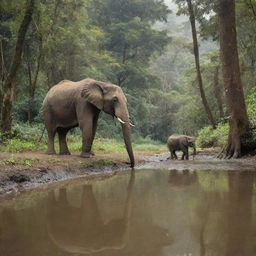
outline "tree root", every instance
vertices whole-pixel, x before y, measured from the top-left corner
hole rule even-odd
[[[256,154],[256,138],[255,133],[252,128],[250,130],[241,136],[235,135],[229,135],[228,141],[226,145],[222,148],[220,152],[217,156],[217,158],[222,159],[240,158],[241,157],[248,154]]]
[[[216,157],[216,158],[223,159],[224,157],[224,153],[226,149],[227,145],[224,145],[221,150]]]

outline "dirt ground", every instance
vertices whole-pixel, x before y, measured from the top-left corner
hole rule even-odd
[[[39,187],[55,182],[68,180],[81,177],[106,176],[111,176],[120,171],[130,169],[126,154],[105,154],[93,156],[89,159],[80,158],[79,153],[71,155],[59,156],[61,155],[47,155],[42,152],[29,152],[25,153],[0,153],[0,194],[14,194],[26,190]],[[248,171],[256,171],[256,156],[251,156],[239,159],[231,160],[222,160],[216,159],[216,150],[209,150],[199,151],[197,156],[189,161],[175,160],[168,160],[169,153],[154,154],[147,152],[136,154],[136,164],[135,169],[148,169],[189,170],[197,170]]]

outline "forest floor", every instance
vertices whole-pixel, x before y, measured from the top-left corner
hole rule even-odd
[[[63,181],[83,177],[106,177],[115,175],[119,171],[130,169],[127,159],[127,155],[123,153],[98,154],[88,159],[81,158],[78,153],[64,156],[56,155],[47,155],[42,152],[5,153],[4,153],[0,152],[0,194],[12,194],[33,188],[35,188],[59,181]],[[150,169],[187,170],[193,170],[246,171],[256,171],[256,156],[249,156],[242,158],[233,160],[220,160],[216,158],[217,149],[211,149],[207,150],[199,150],[197,156],[189,161],[173,160],[168,160],[169,155],[168,151],[156,154],[153,152],[143,152],[135,153],[136,159],[136,169]]]

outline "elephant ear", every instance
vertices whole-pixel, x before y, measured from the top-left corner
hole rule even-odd
[[[195,138],[191,137],[187,137],[187,139],[189,146],[194,146],[195,144]]]
[[[101,110],[103,109],[104,100],[102,84],[101,83],[91,82],[84,88],[83,89],[81,93],[81,96],[87,100],[85,101],[87,101],[92,104],[96,107]]]

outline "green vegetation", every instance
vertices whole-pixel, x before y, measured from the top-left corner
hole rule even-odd
[[[246,104],[247,102],[247,110],[250,121],[252,125],[252,126],[256,128],[256,88],[252,88],[249,92],[248,94]]]
[[[38,159],[32,158],[18,159],[20,158],[9,157],[11,158],[6,159],[2,161],[0,161],[0,165],[22,165],[31,167],[34,164],[38,162]]]
[[[207,126],[201,129],[198,133],[197,141],[196,142],[198,146],[202,148],[209,147],[220,147],[224,146],[227,140],[229,129],[229,128],[228,124],[219,124],[216,129],[214,129],[210,126]]]
[[[13,129],[11,133],[5,135],[5,140],[1,143],[0,147],[0,151],[5,152],[27,152],[46,151],[47,147],[47,137],[44,131],[43,135],[40,142],[39,141],[43,131],[43,127],[44,126],[40,125],[16,124]],[[126,151],[123,140],[120,138],[104,138],[100,137],[95,138],[93,146],[93,151],[98,154],[111,153],[126,153]],[[167,149],[164,143],[150,139],[150,137],[143,138],[139,137],[134,140],[134,152],[159,152]],[[81,151],[82,143],[81,134],[79,129],[76,129],[68,135],[68,145],[71,152],[77,152]],[[58,141],[57,137],[55,142],[56,148],[58,152]]]
[[[229,131],[229,125],[226,123],[220,122],[215,130],[213,130],[211,126],[206,126],[198,131],[197,144],[198,146],[203,148],[206,147],[220,147],[224,146],[227,140]],[[246,100],[248,116],[252,127],[253,129],[248,136],[247,140],[250,140],[250,143],[255,144],[253,143],[256,139],[256,129],[255,131],[256,125],[256,88],[252,88],[252,89],[248,91],[248,94]]]
[[[197,25],[202,79],[207,100],[217,126],[217,130],[212,130],[201,100],[195,68],[191,32],[186,1],[178,0],[174,1],[154,0],[56,0],[48,1],[36,0],[33,12],[33,18],[26,33],[20,66],[18,70],[12,92],[13,96],[13,112],[9,119],[13,122],[11,131],[0,132],[0,150],[7,152],[42,151],[46,150],[46,132],[39,143],[43,128],[41,108],[43,99],[50,87],[65,79],[77,81],[87,77],[114,83],[122,87],[127,97],[131,120],[135,125],[133,131],[134,151],[164,151],[167,137],[173,133],[178,133],[198,136],[197,144],[201,147],[222,146],[227,138],[229,116],[226,105],[219,48],[219,33],[215,1],[192,0]],[[255,81],[256,59],[256,19],[253,11],[256,7],[255,1],[239,1],[236,4],[238,49],[248,115],[252,126],[256,127],[256,94]],[[26,4],[32,0],[2,0],[0,4],[0,46],[0,113],[2,109],[5,90],[4,85],[8,78],[17,40],[18,31],[23,18]],[[94,151],[100,153],[121,152],[125,151],[121,135],[121,128],[109,115],[102,113],[99,120],[97,136],[94,145]],[[79,151],[81,147],[81,137],[79,131],[75,130],[68,137],[68,142],[71,152]],[[173,6],[175,2],[177,7],[172,10],[167,6]]]

